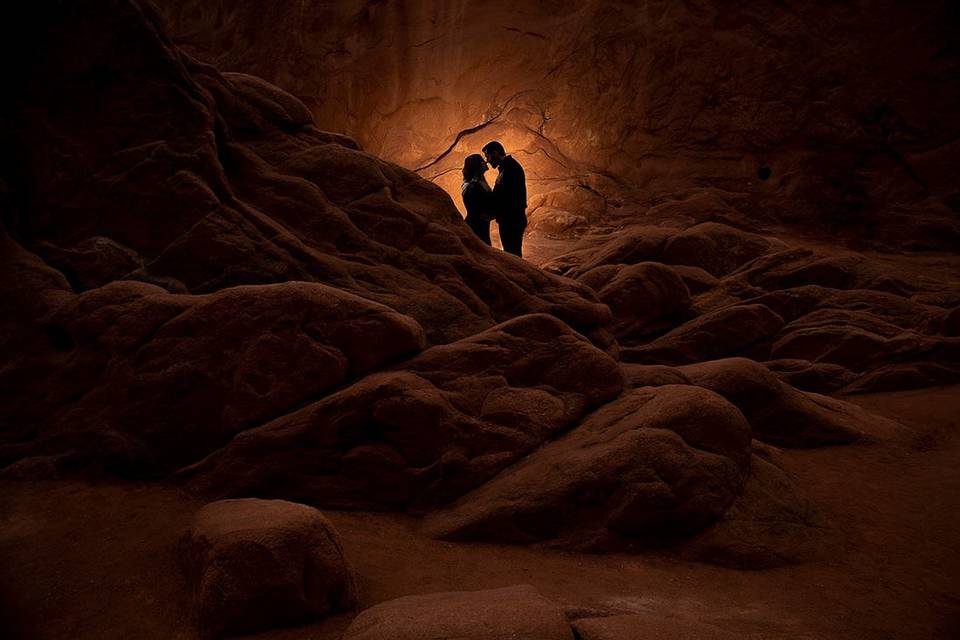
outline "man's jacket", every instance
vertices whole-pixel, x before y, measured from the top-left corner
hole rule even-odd
[[[502,159],[498,168],[499,172],[493,191],[495,206],[496,218],[498,222],[517,222],[526,220],[525,211],[527,204],[527,197],[524,171],[520,164],[511,156],[507,156]]]

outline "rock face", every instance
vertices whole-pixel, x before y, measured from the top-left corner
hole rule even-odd
[[[297,623],[350,608],[356,599],[352,572],[345,560],[337,534],[327,520],[316,509],[291,502],[245,499],[214,502],[201,508],[181,544],[181,557],[194,593],[201,636],[212,638],[256,631],[281,625]]]
[[[460,640],[511,640],[517,638],[528,640],[573,640],[574,637],[561,609],[527,584],[484,591],[448,592],[403,597],[376,605],[360,613],[343,635],[343,640],[420,640],[424,638],[456,638]]]
[[[825,230],[843,237],[898,246],[956,248],[959,237],[956,218],[957,188],[949,169],[958,159],[960,86],[957,57],[950,41],[955,9],[946,0],[926,4],[925,10],[873,0],[852,6],[821,0],[785,6],[772,0],[734,5],[716,0],[691,5],[656,1],[486,2],[483,8],[422,0],[386,3],[310,1],[274,4],[267,13],[253,0],[162,0],[159,5],[176,40],[191,52],[225,69],[264,77],[303,99],[324,127],[354,135],[365,148],[430,177],[454,193],[463,158],[489,140],[500,139],[524,162],[533,179],[532,222],[558,234],[587,221],[654,208],[700,222],[711,218],[752,227],[759,221],[781,221]]]

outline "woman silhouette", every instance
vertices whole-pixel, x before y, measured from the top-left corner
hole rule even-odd
[[[465,158],[462,171],[463,179],[461,194],[467,213],[465,222],[485,244],[491,245],[490,232],[490,221],[494,219],[493,204],[493,195],[484,175],[488,167],[486,162],[480,154],[472,154]]]

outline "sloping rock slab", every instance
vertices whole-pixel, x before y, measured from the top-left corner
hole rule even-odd
[[[475,640],[574,640],[573,634],[562,610],[528,584],[497,589],[467,592],[445,592],[403,597],[376,605],[360,613],[342,636],[342,640],[424,640],[428,639]]]

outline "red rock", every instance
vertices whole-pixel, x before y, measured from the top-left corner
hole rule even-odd
[[[601,300],[610,307],[614,320],[611,329],[621,343],[630,344],[645,335],[670,326],[692,315],[689,291],[680,277],[669,267],[658,263],[644,262],[635,265],[623,266],[606,265],[587,272],[578,279],[596,290]]]
[[[743,637],[738,634],[726,631],[719,627],[701,622],[680,617],[662,616],[650,613],[639,614],[617,615],[599,618],[586,618],[575,621],[573,626],[581,640],[637,640],[641,638],[655,638],[659,640],[731,640]]]
[[[446,539],[499,541],[513,543],[549,542],[551,546],[596,550],[615,547],[624,539],[645,542],[667,539],[701,530],[722,515],[739,491],[749,466],[750,431],[741,413],[717,395],[694,386],[665,386],[635,390],[599,409],[569,434],[548,444],[447,508],[426,517],[427,532]]]
[[[720,521],[703,533],[680,545],[679,551],[684,557],[739,569],[757,570],[812,561],[827,555],[829,549],[823,530],[827,527],[824,519],[784,472],[776,466],[755,455],[751,462],[751,471],[742,491]]]
[[[313,508],[285,501],[246,499],[213,502],[200,509],[180,545],[181,560],[192,588],[200,637],[215,638],[300,623],[351,608],[357,599],[352,571],[344,558],[338,534],[322,514]]]
[[[594,407],[615,397],[622,387],[622,376],[615,361],[553,317],[527,315],[453,344],[435,347],[402,365],[403,371],[372,375],[305,408],[238,435],[227,446],[183,473],[194,490],[211,496],[278,495],[329,508],[428,509],[448,501],[481,484],[530,451],[574,424]]]
[[[736,355],[753,348],[760,347],[781,329],[784,320],[764,305],[737,305],[698,317],[683,324],[666,334],[644,345],[622,349],[622,356],[625,361],[649,364],[682,364]]]
[[[818,397],[803,393],[782,382],[762,364],[743,358],[732,358],[679,367],[678,371],[693,384],[716,392],[738,407],[746,417],[756,438],[766,441],[789,446],[811,446],[851,442],[861,438],[861,428],[849,413],[841,408],[844,402],[825,407]]]
[[[420,640],[424,638],[456,638],[460,640],[512,640],[516,638],[527,640],[573,640],[573,635],[561,609],[528,584],[497,589],[432,593],[402,597],[378,604],[360,613],[343,635],[343,640]]]

